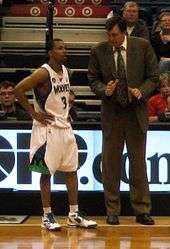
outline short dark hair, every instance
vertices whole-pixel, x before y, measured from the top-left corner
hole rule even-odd
[[[105,29],[108,31],[111,31],[113,27],[117,25],[119,28],[121,32],[126,32],[127,25],[125,20],[119,16],[114,16],[108,19],[107,20],[105,25]]]
[[[6,80],[4,82],[3,80],[0,84],[0,90],[1,88],[5,88],[5,89],[9,87],[11,87],[15,88],[15,84],[13,82]]]
[[[63,41],[63,40],[59,38],[56,38],[48,42],[47,47],[47,52],[48,52],[53,49],[54,45],[55,42],[59,41]]]

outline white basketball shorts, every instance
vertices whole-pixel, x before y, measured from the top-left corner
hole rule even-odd
[[[66,128],[60,128],[53,126],[51,126],[33,125],[32,130],[30,146],[30,162],[31,162],[35,154],[39,149],[41,146],[42,148],[43,144],[45,149],[43,154],[44,160],[51,174],[53,174],[57,171],[70,172],[76,171],[78,166],[78,150],[76,140],[73,132],[72,127]]]

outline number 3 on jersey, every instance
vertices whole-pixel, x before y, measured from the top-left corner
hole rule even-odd
[[[66,109],[67,105],[67,102],[66,97],[62,96],[64,97],[61,97],[61,99],[64,105],[63,109]]]

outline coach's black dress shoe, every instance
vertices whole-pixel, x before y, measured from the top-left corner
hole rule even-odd
[[[112,225],[118,225],[119,223],[119,219],[117,215],[108,215],[106,219],[106,223]]]
[[[139,214],[141,215],[137,215],[136,218],[136,222],[137,222],[144,225],[154,225],[154,221],[149,214]]]

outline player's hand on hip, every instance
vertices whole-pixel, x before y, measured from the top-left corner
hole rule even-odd
[[[118,82],[118,80],[114,80],[116,81],[113,80],[111,81],[109,81],[106,86],[105,91],[105,95],[107,96],[111,96],[115,90],[116,86]]]
[[[52,124],[51,123],[53,120],[54,122],[54,116],[50,114],[42,112],[34,112],[32,115],[33,119],[34,119],[43,124],[44,125]]]

